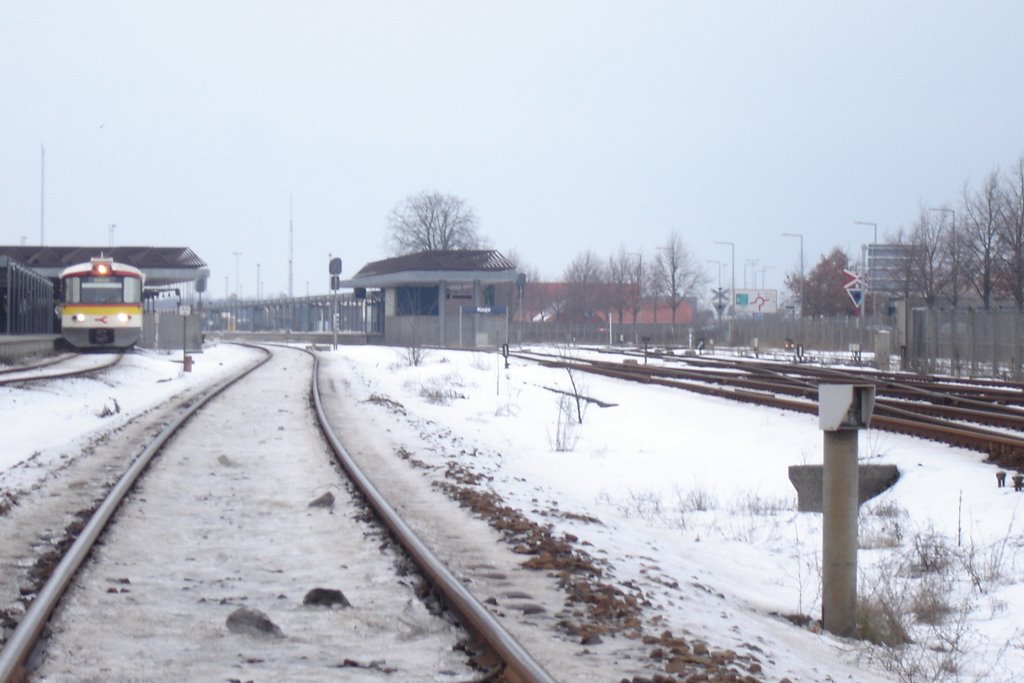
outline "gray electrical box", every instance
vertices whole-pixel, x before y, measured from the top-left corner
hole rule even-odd
[[[872,416],[875,397],[875,386],[866,384],[824,384],[819,386],[819,428],[824,431],[855,430],[867,427]]]

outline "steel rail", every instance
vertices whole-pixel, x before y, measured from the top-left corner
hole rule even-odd
[[[32,370],[57,364],[76,354],[65,353],[55,356],[42,359],[35,362],[10,367],[0,368],[0,375],[4,375]]]
[[[552,367],[563,367],[625,380],[665,386],[718,397],[797,411],[808,414],[817,414],[817,405],[810,393],[816,394],[816,389],[803,395],[804,401],[778,397],[764,381],[753,381],[739,375],[731,380],[719,375],[709,381],[686,372],[685,379],[669,379],[674,373],[643,366],[574,359],[552,359],[543,354],[540,361],[525,354],[517,354],[518,357]],[[1024,465],[1024,439],[966,424],[948,422],[927,413],[911,404],[901,404],[896,401],[876,399],[875,414],[870,422],[872,428],[907,434],[964,447],[987,454],[991,461],[1002,466],[1017,467]],[[793,393],[796,387],[788,385],[775,387],[778,393]],[[937,406],[921,406],[925,410]],[[973,417],[964,414],[961,408],[961,417]]]
[[[57,379],[87,375],[111,368],[120,363],[124,356],[124,352],[118,352],[114,359],[107,363],[87,368],[70,371],[46,374],[33,375],[22,377],[6,377],[0,378],[0,385],[41,381],[44,380]],[[55,361],[54,363],[44,364],[40,366],[35,366],[31,368],[20,368],[11,372],[26,371],[58,363]]]
[[[876,413],[887,407],[904,415],[915,413],[931,417],[943,417],[952,421],[969,422],[1024,432],[1024,413],[1019,409],[976,399],[947,395],[933,389],[905,385],[891,381],[880,381],[871,374],[860,375],[843,370],[836,371],[808,372],[803,368],[770,364],[754,364],[724,360],[699,366],[713,369],[710,373],[682,368],[657,365],[629,365],[601,360],[570,359],[587,369],[586,365],[616,371],[626,368],[629,373],[665,377],[800,397],[816,401],[818,380],[870,383],[876,386]],[[541,356],[540,364],[559,365],[564,360],[545,354],[533,354]],[[744,374],[719,372],[717,371],[741,369]],[[528,354],[521,354],[519,358],[530,359]]]
[[[271,354],[264,349],[259,349],[266,354],[265,358],[187,402],[188,408],[164,428],[136,458],[100,504],[29,607],[0,653],[0,682],[9,683],[19,680],[16,676],[38,641],[50,616],[99,537],[141,474],[178,428],[211,400],[269,360]]]
[[[321,398],[319,387],[319,357],[313,353],[314,359],[312,390],[314,407],[324,433],[343,469],[364,496],[380,520],[391,532],[420,569],[441,592],[445,600],[469,632],[488,648],[497,654],[507,667],[505,674],[520,683],[555,683],[553,678],[464,586],[417,536],[361,470],[337,437],[327,417]]]

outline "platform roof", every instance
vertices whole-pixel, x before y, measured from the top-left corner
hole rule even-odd
[[[404,285],[422,285],[437,284],[443,281],[451,283],[480,281],[485,282],[514,282],[518,274],[515,264],[495,250],[452,250],[448,251],[425,251],[367,263],[352,278],[341,283],[343,287],[377,288]]]
[[[87,262],[92,258],[102,255],[137,268],[144,272],[147,287],[157,287],[196,281],[209,276],[209,270],[206,263],[187,247],[120,246],[116,247],[64,246],[0,246],[0,256],[6,256],[27,266],[41,275],[55,279],[64,268],[79,263]]]

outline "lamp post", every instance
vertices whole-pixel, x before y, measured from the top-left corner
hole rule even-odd
[[[870,291],[872,304],[872,317],[877,313],[877,306],[876,297],[873,290],[874,284],[872,276],[868,267],[867,259],[864,260],[865,275],[867,279],[865,297]],[[872,226],[874,230],[872,246],[877,245],[877,223],[865,221],[855,221],[854,223],[859,225]],[[869,257],[871,252],[869,251]]]
[[[734,242],[724,241],[714,241],[715,244],[730,246],[731,258],[731,281],[730,298],[733,303],[733,305],[729,307],[734,311],[735,299],[735,246]]]
[[[714,297],[713,299],[719,322],[721,322],[722,308],[726,303],[721,299],[722,291],[722,267],[724,266],[724,262],[713,259],[707,259],[707,262],[716,264],[717,268],[717,289],[713,291]]]
[[[718,260],[712,259],[707,259],[707,262],[716,264],[718,268],[718,277],[717,279],[718,283],[718,287],[721,288],[721,270],[724,265],[724,262]]]
[[[756,289],[756,275],[754,266],[756,266],[760,261],[756,259],[747,259],[744,264],[743,278],[744,288],[748,287],[747,280],[747,266],[750,266],[751,278],[753,280],[752,287]]]
[[[239,258],[242,252],[232,252],[235,258],[235,278],[236,296],[240,299],[240,292],[239,285],[240,287],[239,276]]]
[[[800,249],[800,257],[799,261],[800,265],[800,317],[802,317],[804,301],[804,260],[803,239],[803,235],[799,233],[782,233],[782,236],[795,237],[799,239]]]

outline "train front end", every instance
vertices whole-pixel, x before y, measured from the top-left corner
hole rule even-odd
[[[65,269],[61,274],[62,296],[61,314],[62,335],[67,342],[79,349],[124,349],[134,346],[141,337],[143,314],[142,304],[143,278],[141,271],[131,266],[115,262],[111,259],[101,257]]]

